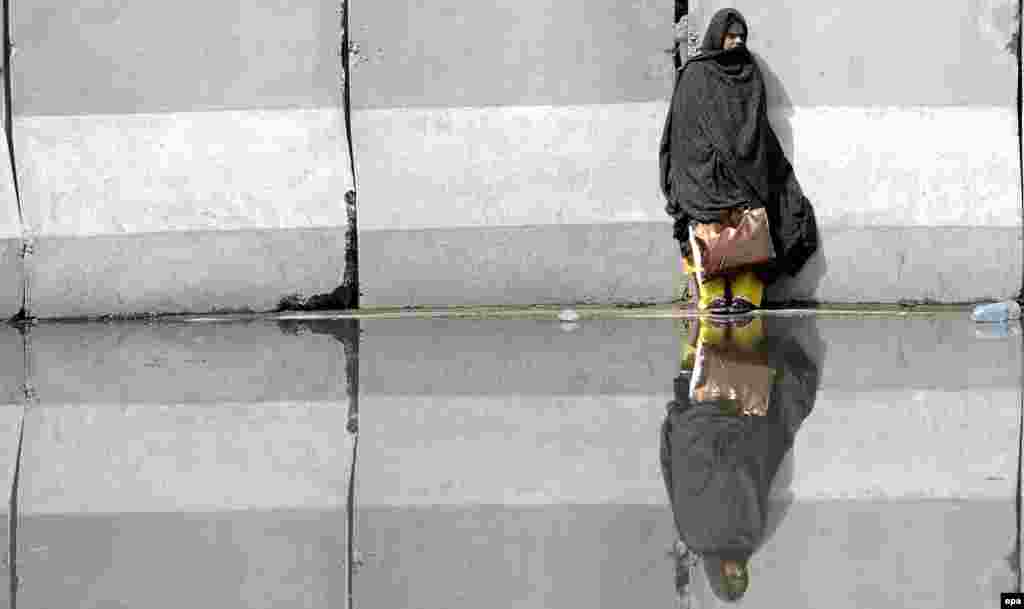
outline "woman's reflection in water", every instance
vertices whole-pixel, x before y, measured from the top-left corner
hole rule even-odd
[[[823,354],[813,318],[757,318],[727,320],[690,320],[689,336],[683,339],[680,372],[674,382],[674,400],[670,402],[662,428],[660,454],[661,467],[679,538],[675,545],[677,592],[685,607],[693,599],[689,572],[701,562],[713,593],[724,602],[741,599],[750,585],[750,558],[766,540],[769,526],[779,503],[768,501],[773,481],[799,427],[813,408]],[[796,337],[803,336],[813,354]]]

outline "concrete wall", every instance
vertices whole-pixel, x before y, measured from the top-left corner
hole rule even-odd
[[[338,0],[306,0],[210,3],[108,2],[96,5],[36,0],[12,3],[13,168],[5,153],[0,162],[0,314],[11,315],[24,305],[37,317],[156,312],[269,310],[290,293],[308,296],[338,288],[346,265],[344,193],[354,188],[341,97]],[[678,252],[656,183],[657,147],[673,83],[673,6],[663,0],[530,2],[513,5],[473,1],[374,3],[354,0],[351,5],[351,89],[364,306],[670,301],[682,286]],[[1006,48],[1017,27],[1015,0],[902,4],[884,19],[865,3],[736,3],[750,18],[753,47],[768,76],[771,119],[818,213],[823,248],[799,278],[779,284],[769,296],[839,302],[919,300],[962,302],[1016,295],[1022,277],[1021,208],[1016,127],[1017,60]],[[920,62],[906,56],[905,24],[928,14]],[[691,2],[691,27],[701,31],[719,0]]]
[[[13,4],[13,31],[17,49],[12,68],[15,162],[25,214],[24,227],[36,247],[26,263],[31,314],[41,317],[125,313],[272,309],[284,295],[329,292],[340,284],[344,268],[345,192],[353,187],[340,99],[338,3],[328,0],[201,3],[107,2],[96,6],[43,0]]]
[[[360,172],[363,279],[366,305],[411,305],[644,300],[669,301],[680,279],[677,250],[656,180],[657,147],[672,87],[672,6],[659,0],[538,2],[514,5],[447,0],[439,4],[404,3],[401,8],[358,2],[353,5],[353,34],[364,54],[353,73],[355,153]],[[751,48],[759,55],[767,78],[774,126],[817,213],[823,239],[821,252],[797,279],[780,283],[770,296],[838,302],[938,301],[960,302],[1016,295],[1021,277],[1021,205],[1016,128],[1017,61],[1005,48],[1016,28],[1016,2],[904,3],[881,19],[876,6],[863,3],[735,3],[751,21]],[[691,1],[691,27],[703,31],[712,12],[727,2]],[[918,23],[926,13],[927,40],[906,41],[906,23]],[[924,46],[908,56],[910,42]]]

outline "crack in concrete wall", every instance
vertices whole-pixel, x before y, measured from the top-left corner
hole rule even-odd
[[[346,232],[345,265],[341,285],[329,293],[315,294],[307,298],[299,294],[290,294],[280,300],[276,311],[303,311],[357,309],[359,304],[358,257],[358,244],[355,190],[349,190],[345,195],[348,228]]]
[[[30,319],[29,288],[29,276],[27,268],[27,259],[33,252],[33,243],[28,234],[20,191],[13,137],[13,97],[11,67],[11,61],[14,49],[11,37],[11,19],[10,0],[3,0],[3,60],[4,130],[7,141],[7,150],[22,240],[21,252],[19,257],[22,275],[22,300],[20,309],[12,319],[16,321],[24,321]]]
[[[339,8],[340,18],[341,40],[339,45],[340,75],[344,125],[352,187],[344,196],[346,208],[347,229],[345,240],[345,265],[340,286],[331,292],[311,295],[308,299],[300,294],[289,294],[279,301],[276,311],[299,310],[335,310],[359,308],[359,300],[360,294],[358,268],[358,233],[356,169],[351,120],[351,56],[357,56],[358,63],[360,50],[359,45],[353,42],[350,37],[349,0],[341,0]]]
[[[1024,232],[1024,129],[1022,113],[1024,109],[1024,85],[1021,80],[1024,76],[1024,67],[1022,63],[1021,29],[1024,19],[1023,2],[1017,1],[1016,6],[1017,13],[1015,28],[1010,40],[1007,44],[1007,50],[1016,56],[1017,68],[1017,92],[1016,105],[1019,180],[1019,186],[1022,226]],[[1022,266],[1022,276],[1020,280],[1020,290],[1017,298],[1018,302],[1024,302],[1024,266]]]
[[[359,304],[357,217],[356,209],[357,203],[357,182],[351,119],[351,74],[350,57],[352,53],[350,33],[350,0],[342,0],[342,38],[341,53],[342,75],[344,118],[346,137],[352,182],[352,189],[345,194],[348,228],[346,236],[345,272],[341,288],[347,288],[348,303],[346,308],[358,308]]]
[[[24,228],[24,213],[20,193],[18,175],[15,169],[15,156],[13,138],[13,102],[11,68],[11,62],[13,47],[10,30],[11,15],[10,8],[10,0],[3,0],[4,21],[3,36],[3,64],[4,86],[4,127],[7,139],[8,153],[12,171],[12,177],[19,217]]]

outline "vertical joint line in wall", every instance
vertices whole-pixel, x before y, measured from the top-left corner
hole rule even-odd
[[[342,286],[348,288],[347,304],[348,308],[359,308],[360,292],[358,270],[358,250],[357,183],[351,122],[351,64],[350,60],[351,50],[350,25],[350,0],[341,0],[341,47],[339,51],[341,60],[343,117],[349,162],[349,169],[352,182],[352,189],[345,193],[346,214],[348,227],[346,234],[345,269],[342,280]]]
[[[8,152],[12,174],[12,178],[20,221],[24,224],[24,216],[20,193],[18,175],[15,169],[15,159],[13,137],[13,102],[11,68],[11,61],[13,49],[10,28],[11,17],[10,6],[10,0],[3,0],[4,21],[3,36],[4,53],[3,58],[4,92],[4,126],[7,139]]]
[[[27,256],[32,253],[32,243],[27,232],[23,204],[20,194],[20,188],[16,162],[13,135],[13,103],[11,67],[12,62],[13,46],[11,38],[11,21],[10,0],[2,0],[3,14],[3,64],[4,110],[4,131],[7,142],[7,151],[22,240],[20,257],[22,274],[22,299],[20,309],[13,319],[23,321],[29,318],[29,275],[27,267]]]
[[[350,49],[351,41],[349,33],[350,29],[350,21],[349,17],[350,5],[349,0],[341,0],[342,24],[341,22],[342,39],[340,52],[341,56],[343,107],[344,114],[343,118],[349,159],[349,168],[354,191],[356,187],[356,171],[354,159],[351,123],[351,110],[350,87],[351,74],[350,65]]]
[[[1024,74],[1022,66],[1022,47],[1024,43],[1021,39],[1024,27],[1024,2],[1017,0],[1017,19],[1016,30],[1013,40],[1017,66],[1017,87],[1016,108],[1018,155],[1019,179],[1019,186],[1022,224],[1021,235],[1024,239],[1024,125],[1022,125],[1022,111],[1024,111],[1024,86],[1022,86],[1022,78]],[[1024,302],[1024,264],[1022,264],[1022,275],[1020,279],[1020,290],[1017,297],[1018,302]],[[1024,248],[1022,248],[1022,262],[1024,262]]]

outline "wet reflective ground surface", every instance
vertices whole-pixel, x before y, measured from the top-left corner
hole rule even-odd
[[[13,496],[2,533],[12,550],[0,602],[19,607],[727,607],[997,607],[999,593],[1019,589],[1019,436],[1022,344],[1019,331],[977,326],[960,314],[825,316],[768,314],[743,324],[703,324],[691,319],[585,319],[574,325],[538,319],[293,319],[55,324],[0,329],[0,456],[0,477]]]

